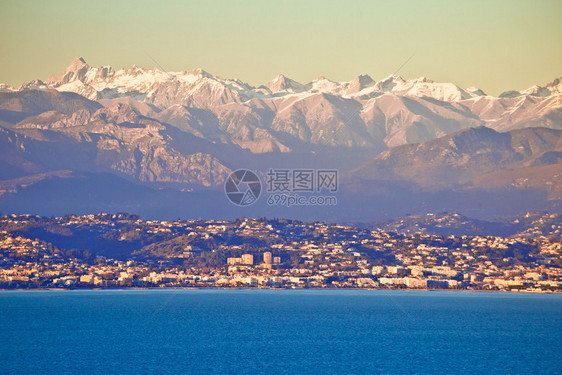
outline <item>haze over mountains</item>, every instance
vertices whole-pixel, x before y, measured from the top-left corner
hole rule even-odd
[[[492,97],[476,88],[463,89],[451,83],[438,83],[425,78],[406,80],[394,75],[378,81],[363,74],[348,82],[334,82],[322,77],[304,85],[282,75],[257,88],[236,79],[223,79],[199,69],[186,72],[166,72],[132,67],[126,70],[90,67],[83,59],[76,59],[61,75],[25,83],[18,89],[2,84],[0,88],[0,211],[28,212],[32,196],[40,214],[59,213],[57,209],[75,212],[98,205],[107,211],[124,209],[147,216],[229,217],[247,215],[274,215],[335,220],[369,220],[442,210],[457,211],[477,217],[489,217],[518,214],[522,210],[560,210],[561,191],[562,129],[562,84],[559,78],[548,84]],[[263,202],[244,210],[228,205],[221,188],[229,172],[243,167],[256,170],[263,175],[270,168],[319,168],[339,169],[341,185],[337,207],[311,207],[271,210]],[[128,199],[126,191],[138,191],[144,204]],[[82,204],[68,205],[69,194]],[[96,192],[88,190],[104,181]]]

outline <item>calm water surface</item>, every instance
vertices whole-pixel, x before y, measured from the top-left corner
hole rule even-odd
[[[324,374],[562,374],[562,295],[545,295],[451,292],[268,290],[105,290],[101,291],[0,291],[0,374]]]

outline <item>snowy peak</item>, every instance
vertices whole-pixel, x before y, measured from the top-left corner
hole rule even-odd
[[[524,91],[525,94],[529,93],[530,95],[537,96],[545,97],[550,96],[556,94],[562,94],[562,83],[561,78],[558,78],[553,81],[549,83],[544,87],[538,86],[534,86],[531,88]]]
[[[374,86],[381,91],[405,96],[424,97],[428,97],[439,100],[446,101],[456,101],[472,97],[471,94],[451,83],[439,83],[424,77],[415,78],[407,81],[400,77],[392,75],[377,83],[378,84]]]
[[[401,91],[403,95],[406,95],[420,97],[428,97],[444,101],[456,101],[471,98],[471,94],[451,83],[437,83],[424,77],[413,80],[409,80],[403,86]]]
[[[562,85],[561,78],[558,78],[553,81],[549,83],[545,86],[541,86],[535,85],[527,89],[522,91],[514,90],[507,91],[499,95],[500,98],[513,98],[521,96],[549,97],[549,96],[562,93]]]
[[[59,77],[51,77],[44,83],[31,82],[23,85],[21,89],[54,88],[60,91],[74,92],[94,100],[128,96],[134,99],[162,106],[177,104],[188,105],[196,104],[203,107],[230,102],[241,102],[256,98],[276,97],[298,93],[313,94],[322,93],[345,97],[360,97],[366,99],[376,97],[386,93],[405,96],[428,97],[445,101],[457,101],[485,94],[480,89],[464,90],[451,83],[438,83],[424,77],[408,80],[396,75],[391,75],[376,83],[369,75],[359,75],[349,82],[335,82],[322,76],[308,84],[304,85],[281,74],[271,81],[265,86],[257,89],[237,79],[224,79],[209,73],[200,68],[181,72],[165,72],[158,69],[144,69],[135,65],[127,69],[114,70],[111,66],[90,67],[83,58],[75,58]]]
[[[306,90],[305,85],[286,77],[282,73],[265,85],[271,90],[272,93],[284,92],[283,91],[294,93],[301,92]]]
[[[409,80],[405,80],[401,77],[396,75],[391,75],[371,85],[368,85],[356,94],[362,97],[366,96],[367,98],[379,96],[383,94],[391,94],[404,96],[421,97],[431,98],[443,101],[457,101],[470,98],[476,96],[485,95],[482,91],[476,88],[469,90],[464,90],[451,83],[439,83],[425,77],[421,77]],[[348,91],[350,96],[351,91]]]
[[[476,87],[469,87],[465,89],[465,90],[474,96],[486,96],[487,94],[482,90]]]
[[[128,69],[127,68],[126,73],[134,77],[146,73],[146,72],[144,69],[140,68],[135,65],[133,65]]]
[[[375,85],[375,81],[368,75],[357,75],[349,84],[345,95],[349,95],[357,93],[365,89],[374,85]]]
[[[73,60],[70,64],[65,70],[59,77],[50,77],[47,81],[47,83],[58,83],[65,84],[74,81],[84,81],[87,73],[90,69],[90,66],[86,63],[84,59],[80,57]]]
[[[187,75],[190,75],[195,76],[201,78],[205,78],[203,77],[209,78],[213,76],[201,68],[197,68],[186,72]]]
[[[176,104],[193,105],[200,107],[206,107],[229,102],[241,102],[262,94],[254,92],[254,88],[236,79],[223,79],[208,73],[201,69],[179,72],[167,72],[157,69],[145,69],[134,65],[127,69],[114,70],[111,66],[98,67],[90,67],[81,57],[72,61],[68,68],[59,77],[50,77],[41,89],[52,88],[62,91],[74,92],[93,100],[129,97],[135,100],[164,107]],[[36,83],[23,84],[22,89],[32,89],[39,88]]]
[[[12,86],[4,83],[0,83],[0,92],[8,92],[15,91],[15,88]]]
[[[548,88],[535,85],[527,89],[522,92],[523,95],[528,95],[542,97],[546,97],[551,95],[551,91]]]
[[[562,91],[562,77],[558,78],[557,78],[546,86],[549,90],[555,91],[557,93],[561,93]]]
[[[90,67],[82,57],[80,57],[74,59],[66,70],[65,72],[75,72],[85,67],[88,68]]]
[[[373,86],[374,91],[385,92],[391,92],[396,87],[404,84],[405,82],[403,78],[399,76],[395,75],[391,75],[375,83],[374,88]]]
[[[134,65],[129,68],[115,70],[110,66],[92,67],[82,58],[75,58],[60,76],[51,77],[44,82],[37,80],[23,84],[19,89],[54,89],[61,91],[74,92],[93,100],[127,97],[156,106],[161,110],[177,104],[201,108],[208,108],[229,103],[244,103],[251,100],[260,100],[290,96],[297,94],[302,97],[319,94],[330,94],[344,99],[369,100],[385,94],[421,98],[430,98],[450,103],[487,95],[481,90],[474,87],[463,89],[452,83],[442,83],[423,77],[406,80],[398,75],[391,75],[379,81],[375,81],[369,75],[358,75],[348,82],[336,82],[322,76],[308,84],[302,84],[281,74],[264,86],[256,88],[237,79],[225,79],[207,72],[200,68],[182,72],[169,72],[156,69],[146,69]],[[562,93],[562,82],[558,79],[544,86],[534,86],[524,91],[512,91],[502,94],[501,98],[513,98],[521,96],[546,97]],[[2,85],[0,91],[12,91],[9,85]]]
[[[311,93],[324,93],[336,95],[342,95],[342,89],[346,85],[336,82],[332,81],[323,76],[320,76],[309,84]]]

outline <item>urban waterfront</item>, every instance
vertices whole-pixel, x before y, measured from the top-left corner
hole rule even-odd
[[[148,288],[152,287],[223,288],[336,288],[497,290],[535,292],[562,292],[562,251],[560,214],[528,214],[516,219],[517,232],[510,236],[410,233],[400,219],[398,228],[387,224],[384,229],[366,229],[355,226],[317,222],[309,223],[285,219],[187,220],[164,221],[140,219],[137,215],[117,214],[66,215],[59,218],[48,218],[32,215],[6,215],[0,217],[0,289],[75,288]],[[459,227],[469,230],[471,223],[457,214],[426,215],[425,219],[435,229]],[[416,216],[412,228],[418,231],[425,229],[416,225],[424,219]],[[400,227],[403,234],[395,232]]]
[[[536,294],[436,291],[300,290],[202,290],[168,289],[150,290],[0,291],[0,356],[2,360],[2,374],[40,374],[111,373],[134,374],[151,373],[174,374],[187,373],[356,374],[360,373],[385,374],[405,373],[540,374],[558,373],[562,367],[562,296],[557,294]]]

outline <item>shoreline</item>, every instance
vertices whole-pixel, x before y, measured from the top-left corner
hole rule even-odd
[[[21,291],[109,291],[114,290],[118,291],[133,290],[221,290],[266,290],[289,291],[300,291],[304,290],[315,291],[327,290],[332,291],[377,291],[382,292],[386,291],[423,292],[437,292],[488,293],[519,294],[562,294],[562,291],[517,291],[495,290],[479,290],[457,289],[404,289],[396,288],[392,289],[374,288],[284,288],[262,287],[234,287],[230,288],[224,287],[126,287],[124,288],[26,288],[0,289],[0,292]]]

